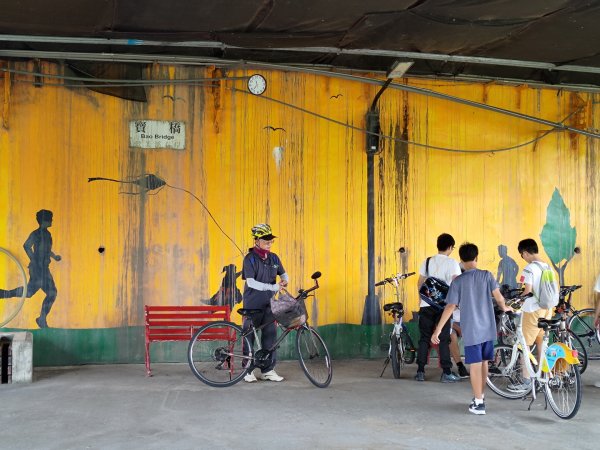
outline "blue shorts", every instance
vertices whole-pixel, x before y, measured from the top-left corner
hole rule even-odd
[[[470,364],[493,360],[494,350],[494,341],[486,341],[486,342],[470,346],[464,346],[465,362],[466,364]]]

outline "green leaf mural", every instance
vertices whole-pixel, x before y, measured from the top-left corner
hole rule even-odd
[[[543,227],[540,236],[542,244],[554,267],[559,274],[560,284],[564,286],[564,272],[568,263],[573,257],[576,244],[576,227],[571,227],[570,220],[570,213],[558,189],[556,187],[547,208],[546,224]]]

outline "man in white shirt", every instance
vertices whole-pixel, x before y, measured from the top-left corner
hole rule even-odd
[[[437,241],[438,254],[428,258],[421,264],[419,274],[418,289],[428,277],[435,277],[450,285],[453,279],[460,275],[461,271],[457,261],[449,257],[454,249],[455,239],[449,234],[445,233],[438,236]],[[418,368],[414,380],[425,381],[424,369],[427,361],[431,337],[436,327],[443,310],[438,310],[421,299],[419,314],[419,324],[420,338],[418,348],[417,360]],[[439,336],[440,342],[438,347],[440,362],[443,372],[440,380],[445,383],[460,381],[459,377],[451,371],[452,365],[449,348],[450,334],[450,320],[443,327]]]
[[[544,331],[538,327],[538,318],[550,319],[552,316],[552,309],[541,308],[539,304],[539,291],[542,272],[550,267],[538,256],[539,250],[536,240],[528,238],[520,241],[518,245],[518,251],[520,255],[528,264],[523,270],[519,281],[524,288],[522,296],[532,292],[534,295],[525,300],[521,308],[523,313],[522,318],[522,329],[526,344],[530,347],[534,344],[536,344],[538,351],[537,359],[540,360]],[[523,366],[524,384],[509,385],[508,389],[516,392],[528,389],[529,376],[526,372],[525,366]]]

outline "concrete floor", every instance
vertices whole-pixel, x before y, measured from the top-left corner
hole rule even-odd
[[[426,383],[412,381],[416,366],[410,365],[400,380],[393,380],[389,366],[383,378],[378,378],[382,368],[382,360],[334,360],[334,377],[329,389],[318,389],[310,384],[295,361],[280,362],[278,372],[286,377],[286,382],[241,383],[229,388],[211,388],[195,379],[186,364],[157,364],[153,366],[154,376],[147,379],[143,365],[104,365],[35,370],[33,385],[0,385],[0,449],[112,449],[319,448],[357,449],[369,448],[466,449],[492,448],[505,449],[557,448],[598,449],[600,440],[600,389],[593,386],[594,381],[600,381],[600,361],[594,361],[583,377],[584,385],[582,408],[573,420],[560,420],[549,408],[546,412],[541,399],[527,412],[528,401],[502,399],[487,390],[487,416],[473,416],[466,411],[471,395],[469,380],[453,385],[439,383],[440,370],[435,368],[428,369]]]

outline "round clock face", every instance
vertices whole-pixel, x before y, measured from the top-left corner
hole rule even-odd
[[[248,88],[251,93],[255,95],[260,95],[265,92],[266,88],[266,80],[263,76],[258,74],[253,74],[248,80]]]

